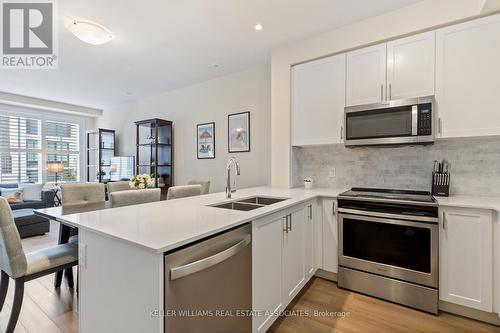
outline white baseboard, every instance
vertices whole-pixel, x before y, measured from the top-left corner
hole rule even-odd
[[[494,313],[490,313],[451,303],[443,301],[439,301],[439,310],[442,311],[458,315],[469,318],[488,323],[495,325],[500,326],[500,318],[498,314]]]

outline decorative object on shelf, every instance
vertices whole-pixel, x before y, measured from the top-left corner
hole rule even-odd
[[[163,177],[161,177],[161,175],[157,173],[152,173],[150,176],[153,182],[154,183],[161,184],[159,185],[164,184]]]
[[[215,121],[210,123],[200,124],[197,125],[197,159],[215,159]]]
[[[148,174],[141,174],[143,175],[139,175],[133,176],[129,184],[130,187],[136,189],[143,189],[152,187],[154,184],[152,179],[150,175]]]
[[[228,149],[229,153],[246,152],[250,152],[250,112],[241,112],[243,113],[230,114],[228,117]]]
[[[57,188],[58,184],[58,174],[64,172],[64,164],[60,163],[51,163],[47,165],[48,172],[56,174],[55,175],[55,185]]]
[[[145,174],[154,175],[153,180],[153,187],[157,187],[162,189],[162,197],[165,198],[169,187],[173,185],[173,174],[174,170],[173,157],[173,122],[166,120],[155,118],[135,122],[136,126],[136,160],[135,175]]]
[[[304,185],[305,189],[312,189],[314,185],[314,180],[312,178],[308,177],[307,177],[302,181],[304,181]]]
[[[99,182],[109,182],[112,171],[111,159],[115,156],[115,130],[100,129],[90,130],[86,132],[87,140],[87,181],[92,182],[94,181]],[[94,179],[93,175],[97,175]]]

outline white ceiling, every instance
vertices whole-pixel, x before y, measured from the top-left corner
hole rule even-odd
[[[99,108],[104,108],[199,82],[270,61],[271,50],[278,46],[417,2],[416,0],[157,0],[59,0],[59,70],[0,70],[0,91]],[[85,44],[69,33],[64,22],[68,18],[81,18],[93,20],[106,26],[116,34],[116,38],[104,46],[94,46]],[[253,27],[258,21],[264,25],[264,31],[256,32]],[[220,63],[220,69],[213,68],[212,63]]]

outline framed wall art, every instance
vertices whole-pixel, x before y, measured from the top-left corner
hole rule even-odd
[[[248,152],[250,151],[250,112],[242,112],[228,115],[228,149],[229,153]]]
[[[200,124],[197,125],[197,159],[215,159],[215,121],[210,123]]]

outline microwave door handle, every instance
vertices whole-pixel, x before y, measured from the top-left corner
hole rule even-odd
[[[413,105],[412,108],[412,132],[412,136],[417,136],[418,134],[418,107],[417,105]]]

